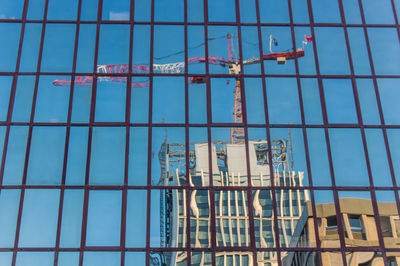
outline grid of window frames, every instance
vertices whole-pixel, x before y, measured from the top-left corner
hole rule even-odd
[[[0,139],[0,264],[16,266],[180,265],[400,265],[400,220],[399,216],[400,144],[399,92],[400,86],[400,2],[396,0],[217,0],[37,0],[0,0]]]

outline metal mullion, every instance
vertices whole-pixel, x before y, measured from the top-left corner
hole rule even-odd
[[[400,41],[400,29],[399,22],[396,11],[396,6],[394,0],[391,0],[391,3],[394,17],[395,21],[395,25],[397,29],[399,41]]]
[[[98,6],[98,10],[96,26],[96,31],[95,52],[94,56],[93,77],[92,94],[91,98],[90,113],[90,117],[88,137],[87,158],[86,164],[85,181],[84,203],[83,212],[82,223],[81,236],[80,251],[79,262],[79,266],[83,266],[84,250],[85,252],[86,242],[87,223],[88,215],[89,193],[89,180],[90,168],[91,152],[92,142],[93,126],[95,114],[96,95],[97,85],[97,73],[98,51],[99,44],[100,26],[100,21],[102,14],[102,10],[103,0],[99,0]]]
[[[212,117],[211,98],[210,75],[209,67],[208,38],[208,27],[209,23],[208,18],[208,0],[203,0],[204,24],[205,51],[205,65],[206,87],[207,111],[207,124],[208,152],[209,182],[208,193],[210,201],[210,219],[211,241],[211,249],[212,265],[216,265],[216,257],[215,253],[216,247],[216,237],[215,204],[215,188],[213,183],[212,156],[212,142],[211,129]]]
[[[341,17],[344,27],[343,26],[344,31],[349,61],[350,69],[352,77],[352,85],[358,120],[362,137],[363,146],[367,168],[369,181],[371,187],[369,188],[371,196],[372,205],[375,215],[375,220],[379,243],[381,250],[383,251],[385,247],[380,225],[379,212],[375,192],[373,179],[372,174],[370,161],[367,144],[365,132],[363,124],[361,109],[357,88],[356,81],[354,77],[354,67],[351,52],[349,38],[346,23],[345,15],[342,0],[338,0],[339,10],[340,8]],[[387,264],[386,253],[382,251],[382,256],[386,266]]]
[[[280,245],[279,232],[277,214],[277,209],[275,191],[275,179],[273,169],[272,157],[271,150],[272,145],[271,144],[270,127],[268,107],[266,88],[266,83],[265,78],[262,78],[263,97],[264,103],[265,117],[266,129],[268,152],[268,158],[270,171],[271,187],[270,186],[272,204],[273,212],[273,224],[272,224],[275,236],[274,241],[277,260],[278,265],[281,265],[281,261],[280,254],[281,254]],[[260,14],[259,0],[255,0],[256,13],[257,21],[258,37],[259,53],[260,58],[264,57],[263,56],[262,41],[261,29]],[[261,72],[262,76],[266,76],[265,73],[264,62],[262,59],[260,62]]]
[[[250,162],[249,157],[249,146],[248,132],[247,117],[244,79],[241,75],[244,69],[243,66],[243,53],[241,32],[240,19],[240,9],[239,0],[235,0],[235,9],[238,35],[239,60],[241,72],[238,77],[240,81],[240,94],[241,99],[242,119],[242,126],[244,126],[245,151],[248,182],[247,188],[246,190],[247,194],[248,206],[248,218],[250,234],[250,247],[249,247],[253,254],[253,261],[254,265],[257,265],[257,258],[255,234],[254,225],[252,193],[251,178]],[[237,227],[239,227],[239,223],[237,223]]]
[[[307,131],[305,127],[306,123],[305,119],[304,106],[300,76],[299,75],[299,66],[297,54],[295,52],[295,60],[294,58],[295,63],[296,77],[298,89],[300,108],[302,125],[304,126],[302,129],[305,152],[308,177],[309,186],[310,186],[309,192],[313,217],[314,232],[316,241],[316,249],[321,247],[320,237],[319,239],[318,223],[316,215],[316,201],[315,203],[313,184],[311,171],[311,167],[309,155]],[[288,4],[291,28],[292,43],[294,51],[297,51],[296,43],[295,38],[294,22],[293,15],[291,0],[288,0]],[[322,260],[321,253],[317,253],[318,261],[321,266],[322,264]]]
[[[120,242],[121,250],[121,266],[125,265],[126,242],[127,210],[128,186],[129,168],[130,128],[131,105],[132,77],[131,72],[132,74],[133,42],[134,20],[134,12],[135,0],[131,0],[130,3],[130,24],[129,55],[128,78],[127,76],[126,97],[125,120],[126,133],[125,142],[125,153],[124,176],[124,184],[122,192],[121,224]]]
[[[335,205],[335,209],[337,218],[339,235],[340,245],[342,247],[342,261],[344,266],[348,265],[347,264],[345,251],[343,249],[346,246],[345,243],[342,222],[340,215],[340,210],[338,194],[336,189],[336,185],[334,173],[332,157],[330,143],[329,138],[327,113],[325,100],[322,81],[320,74],[318,55],[317,51],[315,34],[314,27],[314,20],[311,0],[307,0],[309,15],[311,32],[314,37],[313,41],[314,43],[313,47],[318,83],[319,90],[321,103],[321,107],[323,115],[325,139],[327,150],[331,179],[334,197]]]
[[[57,231],[55,248],[54,261],[54,266],[58,266],[58,261],[60,245],[61,230],[62,222],[62,217],[64,200],[65,190],[66,174],[68,155],[71,124],[72,111],[75,80],[76,63],[77,59],[78,43],[80,27],[80,21],[82,0],[78,0],[78,4],[75,39],[73,60],[72,69],[71,83],[69,100],[67,121],[66,134],[63,163],[62,178],[60,190],[60,199],[58,216]]]
[[[147,206],[146,229],[146,266],[150,266],[150,229],[151,219],[150,221],[151,215],[151,194],[152,190],[151,183],[151,175],[152,143],[152,113],[153,91],[153,68],[154,46],[154,24],[155,0],[151,0],[151,12],[150,35],[150,59],[149,66],[150,70],[149,75],[149,102],[148,125],[149,123],[148,132],[148,137],[147,168]]]
[[[24,185],[26,184],[28,165],[32,136],[34,116],[36,104],[37,92],[38,91],[39,73],[38,75],[41,65],[44,39],[45,35],[46,21],[48,6],[48,0],[46,0],[44,10],[44,17],[41,35],[41,38],[39,52],[37,67],[36,77],[33,97],[31,111],[27,144],[26,149],[24,166],[22,182],[18,214],[15,237],[13,254],[12,261],[12,266],[15,266],[16,262],[17,251],[20,231],[22,215],[25,190]]]
[[[188,5],[188,0],[184,0],[184,55],[185,93],[185,157],[186,165],[185,163],[186,181],[184,191],[186,191],[186,210],[184,210],[186,213],[186,240],[187,246],[182,248],[187,248],[187,265],[191,265],[191,257],[192,253],[190,227],[191,222],[190,219],[190,210],[191,186],[189,162],[189,108],[189,102],[188,65],[188,11],[187,13]]]
[[[18,77],[17,73],[19,69],[23,43],[25,28],[25,24],[26,26],[25,20],[27,12],[28,2],[30,0],[25,0],[24,3],[21,25],[20,39],[19,44],[17,57],[16,61],[15,74],[13,74],[13,79],[12,84],[10,90],[11,90],[10,95],[6,121],[5,125],[7,126],[3,146],[3,150],[1,158],[0,167],[0,187],[3,182],[4,171],[9,138],[12,115],[14,104],[16,89]],[[0,197],[1,195],[1,188],[0,190]]]
[[[371,71],[374,87],[378,108],[379,114],[381,121],[381,126],[383,134],[388,161],[390,171],[393,184],[394,187],[397,187],[397,184],[392,160],[391,155],[386,129],[380,97],[378,87],[372,55],[367,29],[365,21],[365,17],[363,9],[362,1],[360,0],[358,1],[359,5],[362,22],[362,26],[364,31],[364,36],[366,41],[369,63],[370,63]],[[400,214],[400,201],[398,193],[395,193],[395,195],[398,211]],[[397,19],[395,9],[394,12],[395,19]],[[398,26],[398,21],[396,21],[396,22]]]

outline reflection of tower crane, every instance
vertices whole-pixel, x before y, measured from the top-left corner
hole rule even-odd
[[[263,60],[275,60],[280,64],[285,64],[287,60],[303,57],[305,53],[303,49],[299,48],[295,51],[290,52],[276,53],[272,52],[271,46],[272,42],[272,36],[270,36],[269,47],[270,53],[262,56],[262,58],[253,58],[241,61],[235,58],[234,48],[232,41],[232,37],[229,33],[226,35],[228,48],[228,60],[221,57],[212,56],[204,57],[192,57],[188,58],[188,63],[205,63],[208,58],[208,63],[218,65],[224,67],[228,66],[229,74],[236,75],[236,80],[234,94],[234,108],[233,112],[234,118],[234,123],[243,123],[241,88],[239,75],[241,72],[241,65],[249,65],[258,63]],[[153,64],[152,73],[180,73],[184,70],[185,62],[175,62],[177,63]],[[102,74],[125,74],[129,73],[129,65],[125,64],[115,64],[111,65],[97,65],[97,73]],[[231,143],[244,143],[244,128],[231,128]],[[77,76],[74,81],[75,86],[91,86],[93,83],[93,76]],[[97,79],[98,82],[117,82],[126,83],[128,77],[112,76],[99,76]],[[132,64],[132,73],[150,73],[150,67],[144,65]],[[70,86],[73,81],[66,79],[58,79],[53,81],[53,85],[58,86]],[[189,81],[192,83],[205,83],[207,82],[204,76],[192,76]],[[149,86],[149,82],[131,82],[131,88],[139,88]],[[305,36],[307,42],[312,41],[312,37]]]

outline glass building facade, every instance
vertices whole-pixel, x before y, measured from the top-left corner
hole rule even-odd
[[[0,265],[31,266],[217,265],[253,266],[342,265],[400,265],[400,204],[399,197],[400,167],[400,74],[400,0],[63,0],[0,0],[0,144]]]

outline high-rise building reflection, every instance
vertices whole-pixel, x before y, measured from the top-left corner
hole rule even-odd
[[[189,148],[189,171],[186,176],[185,151],[185,145],[165,142],[160,149],[159,156],[162,176],[160,180],[160,185],[176,186],[185,185],[187,181],[191,186],[199,188],[191,190],[190,195],[186,196],[187,190],[181,189],[162,189],[160,195],[160,243],[161,247],[176,248],[185,248],[189,238],[191,248],[212,248],[212,234],[215,234],[216,246],[215,258],[217,265],[253,265],[254,258],[252,251],[240,251],[240,248],[251,247],[253,233],[256,248],[275,248],[277,241],[276,233],[279,233],[279,242],[281,247],[288,247],[295,231],[296,225],[303,211],[305,201],[309,199],[307,190],[302,189],[304,175],[302,171],[294,171],[287,140],[272,140],[270,156],[267,140],[249,140],[248,144],[250,177],[247,173],[246,153],[245,144],[222,141],[212,141],[210,153],[208,143],[190,143]],[[186,251],[163,253],[161,261],[166,265],[186,265],[187,255]],[[257,265],[278,265],[277,252],[257,252]],[[205,252],[193,252],[191,258],[192,265],[211,265],[211,253]],[[190,208],[190,237],[187,236],[187,208]],[[215,188],[213,196],[208,189],[211,181]],[[252,190],[240,189],[247,186],[250,181]],[[276,189],[272,190],[264,187],[270,187],[272,180]],[[293,189],[280,189],[281,186],[290,187],[300,187]],[[210,175],[209,161],[211,162],[212,174]],[[287,253],[283,252],[279,256],[284,257]],[[273,203],[274,197],[276,201],[276,209]],[[274,178],[270,178],[272,171]],[[268,164],[271,157],[272,163]]]

